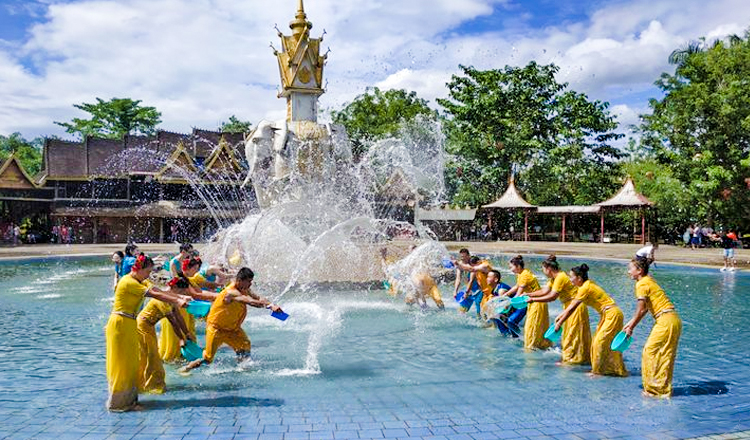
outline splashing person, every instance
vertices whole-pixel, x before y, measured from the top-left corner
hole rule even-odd
[[[280,307],[269,300],[258,295],[251,291],[254,274],[250,268],[243,267],[238,272],[233,282],[220,293],[212,305],[207,318],[206,339],[206,346],[204,350],[202,359],[197,359],[181,369],[180,372],[188,372],[199,367],[203,364],[212,362],[219,347],[225,344],[233,348],[240,361],[250,356],[251,343],[241,326],[246,316],[248,306],[259,308],[266,308],[276,312],[282,311]]]
[[[123,260],[125,256],[123,252],[118,250],[112,254],[111,259],[112,263],[114,263],[114,271],[113,290],[115,289],[120,278],[121,277]]]
[[[181,272],[182,261],[189,258],[192,254],[194,250],[192,243],[182,243],[179,248],[179,253],[174,257],[170,259],[168,265],[168,269],[173,277],[178,277]]]
[[[555,330],[557,331],[576,310],[581,304],[595,309],[601,317],[591,344],[591,375],[604,375],[624,377],[628,376],[628,372],[624,364],[622,353],[611,349],[611,344],[617,333],[622,331],[624,318],[623,313],[612,298],[599,286],[589,279],[588,273],[589,269],[588,265],[584,264],[570,269],[570,279],[572,284],[577,287],[577,292],[566,308],[555,320]]]
[[[160,394],[166,392],[165,371],[157,343],[156,331],[155,326],[160,320],[165,319],[171,324],[169,331],[175,333],[179,341],[179,345],[183,346],[186,340],[195,341],[195,335],[190,333],[183,318],[184,309],[176,307],[172,304],[152,298],[137,316],[137,327],[140,341],[139,388],[141,392]],[[169,282],[170,291],[185,296],[190,285],[186,278],[175,278]]]
[[[473,305],[476,309],[477,317],[481,318],[482,307],[489,301],[492,296],[492,288],[487,281],[487,275],[492,268],[488,260],[483,260],[476,256],[472,256],[469,261],[469,264],[466,264],[461,261],[454,262],[460,269],[469,273],[469,279],[466,292],[467,297],[472,301],[465,309],[461,308],[462,311],[470,311]]]
[[[501,333],[506,336],[511,336],[514,338],[518,338],[520,334],[520,323],[526,315],[527,308],[517,309],[509,307],[507,312],[499,314],[497,316],[490,319]],[[499,271],[493,269],[488,273],[487,280],[492,289],[492,296],[498,298],[507,297],[507,292],[511,290],[510,286],[502,282],[502,276]],[[487,310],[485,313],[489,316],[495,315]],[[493,304],[491,301],[486,304],[489,306]]]
[[[527,350],[536,349],[546,350],[552,346],[551,342],[544,338],[544,334],[549,325],[548,304],[541,302],[534,302],[529,304],[527,308],[526,321],[524,327],[524,346]],[[522,256],[518,255],[509,261],[509,268],[516,276],[516,284],[505,294],[510,297],[521,296],[528,292],[536,291],[541,288],[537,279],[530,270],[525,268],[525,263]]]
[[[106,368],[109,394],[106,406],[109,411],[128,411],[136,408],[138,396],[139,349],[139,336],[137,328],[136,314],[146,296],[158,299],[178,307],[183,307],[189,302],[187,298],[153,287],[147,279],[154,267],[153,260],[141,253],[136,259],[129,274],[122,277],[117,285],[113,307],[105,330],[106,340]]]
[[[577,307],[568,318],[568,324],[564,326],[561,344],[562,352],[561,363],[575,365],[590,365],[591,349],[591,335],[588,312],[586,307]],[[544,288],[529,293],[529,303],[535,303],[539,302],[546,303],[559,299],[564,309],[568,307],[577,293],[577,288],[572,283],[566,273],[561,270],[555,255],[551,255],[542,262],[542,270],[549,280]]]
[[[676,355],[682,328],[681,320],[668,296],[649,274],[649,263],[641,259],[633,259],[628,266],[628,274],[635,282],[635,294],[637,301],[637,308],[634,316],[625,325],[623,329],[628,335],[632,336],[633,331],[645,315],[650,311],[655,321],[642,352],[642,383],[644,396],[669,398],[672,394],[672,381]]]
[[[188,257],[181,261],[178,276],[174,277],[176,279],[184,279],[189,285],[184,289],[184,293],[194,299],[212,302],[218,294],[203,290],[201,288],[205,281],[198,272],[202,265],[201,259],[194,257]],[[174,362],[182,359],[180,339],[174,329],[171,321],[164,319],[161,324],[161,329],[159,345],[159,353],[162,359],[167,362]],[[194,338],[196,333],[195,318],[184,310],[180,310],[179,312],[187,327],[188,334]],[[214,288],[215,284],[210,282],[210,287]]]
[[[466,292],[471,291],[469,283],[470,279],[471,273],[470,271],[461,269],[458,265],[454,262],[456,272],[453,297],[457,298],[460,287],[462,282],[467,283]],[[470,264],[471,254],[467,248],[463,248],[459,250],[459,261],[462,263],[467,265]]]
[[[124,253],[124,258],[122,258],[120,278],[130,273],[133,266],[136,260],[136,256],[139,254],[139,250],[136,244],[128,243],[125,248]]]

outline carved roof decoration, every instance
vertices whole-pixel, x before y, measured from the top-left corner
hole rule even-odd
[[[222,135],[217,146],[206,159],[204,163],[204,172],[207,174],[224,174],[228,171],[234,173],[238,173],[242,171],[242,167],[236,157],[235,150],[227,140],[225,136]]]
[[[0,165],[0,188],[7,189],[35,189],[40,188],[28,174],[13,153]]]
[[[312,23],[308,21],[304,9],[303,0],[299,0],[297,13],[289,26],[292,30],[292,36],[285,36],[279,30],[278,35],[281,40],[282,52],[274,50],[274,54],[277,58],[279,65],[282,87],[279,97],[288,97],[293,92],[321,95],[324,91],[323,86],[323,70],[328,54],[320,55],[321,44],[323,40],[323,35],[319,38],[310,38],[309,32],[312,27]]]
[[[483,208],[495,208],[518,209],[532,209],[537,207],[527,202],[520,194],[514,183],[514,179],[511,177],[508,187],[502,196],[494,202],[483,206]]]
[[[181,170],[185,170],[196,174],[198,173],[198,169],[195,165],[193,158],[189,154],[186,149],[183,142],[179,142],[174,150],[163,166],[156,175],[156,178],[161,181],[186,181],[185,177]]]

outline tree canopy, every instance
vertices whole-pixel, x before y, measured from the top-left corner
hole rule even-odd
[[[427,101],[418,97],[416,92],[392,89],[384,92],[375,87],[358,96],[340,110],[331,112],[333,122],[344,126],[352,143],[352,149],[355,157],[361,156],[367,149],[367,144],[372,141],[396,135],[404,121],[410,121],[419,115],[437,117],[436,111],[430,108]]]
[[[227,122],[222,122],[218,130],[223,133],[249,133],[252,129],[252,123],[248,121],[243,121],[238,118],[234,115],[232,115]]]
[[[113,139],[119,139],[128,134],[138,134],[151,135],[155,133],[157,125],[161,123],[161,113],[157,111],[155,107],[141,106],[141,100],[133,100],[129,98],[113,98],[107,102],[97,97],[95,104],[90,103],[74,104],[74,107],[84,111],[91,115],[90,119],[75,118],[70,122],[54,122],[65,128],[67,133],[80,135],[83,139],[87,136],[95,136]]]
[[[37,138],[31,141],[26,140],[21,134],[16,132],[7,137],[0,135],[0,160],[5,160],[14,153],[16,157],[29,175],[33,177],[42,169],[42,153],[43,139]]]
[[[640,127],[643,147],[652,152],[659,163],[669,167],[673,174],[687,189],[691,212],[685,214],[686,219],[716,221],[727,226],[750,226],[750,103],[750,31],[742,38],[736,36],[709,45],[704,41],[692,43],[672,53],[670,60],[676,67],[674,74],[664,73],[655,84],[664,92],[664,98],[650,100],[651,114],[642,115],[643,122]]]
[[[609,143],[623,136],[614,132],[618,124],[608,111],[608,103],[589,100],[586,95],[567,89],[567,83],[558,83],[554,77],[560,68],[552,64],[546,66],[531,62],[525,66],[482,71],[461,65],[462,75],[454,75],[448,85],[449,99],[438,99],[438,103],[445,109],[449,153],[454,154],[454,162],[449,167],[448,186],[455,190],[454,202],[477,206],[491,201],[505,189],[514,166],[521,175],[520,185],[525,191],[530,202],[540,204],[594,203],[609,195],[617,185],[612,178],[620,152]]]

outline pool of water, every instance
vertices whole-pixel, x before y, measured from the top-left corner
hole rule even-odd
[[[648,316],[635,331],[633,344],[624,357],[632,376],[627,378],[588,378],[582,368],[556,367],[559,351],[524,353],[521,341],[503,338],[496,330],[481,328],[473,318],[458,313],[449,295],[453,286],[440,286],[449,308],[445,311],[411,309],[381,290],[322,292],[315,296],[292,292],[283,297],[282,306],[292,317],[284,322],[273,319],[265,310],[250,309],[244,327],[253,342],[253,359],[238,366],[230,348],[221,348],[214,363],[183,378],[167,366],[169,392],[161,396],[141,396],[144,412],[111,415],[104,410],[106,395],[104,327],[111,307],[111,266],[101,258],[43,260],[16,264],[0,263],[0,303],[4,312],[0,324],[0,437],[141,438],[362,438],[443,436],[447,438],[504,438],[575,434],[584,438],[654,434],[676,437],[750,429],[750,351],[746,332],[750,306],[750,274],[660,264],[652,273],[674,302],[684,322],[675,374],[676,396],[670,400],[643,399],[640,394],[640,352],[653,320]],[[613,296],[629,319],[635,309],[633,282],[627,278],[624,262],[589,261],[591,277]],[[508,284],[514,283],[503,255],[491,258],[500,267]],[[526,263],[543,280],[538,258]],[[552,318],[562,310],[557,302],[549,307]],[[205,324],[198,323],[199,342],[203,345]],[[565,270],[580,260],[560,259]],[[590,310],[594,330],[599,316]]]

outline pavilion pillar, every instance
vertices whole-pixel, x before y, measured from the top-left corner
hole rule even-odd
[[[163,218],[159,218],[159,243],[164,243],[164,220]]]
[[[562,216],[562,242],[565,242],[566,240],[566,216],[564,213]]]
[[[600,213],[600,243],[603,243],[604,241],[604,210],[602,209]]]
[[[641,245],[645,245],[646,240],[645,227],[645,210],[641,210]]]
[[[204,239],[205,227],[205,223],[203,219],[201,219],[200,222],[200,240],[202,240]]]
[[[524,241],[529,241],[528,230],[528,210],[524,210]]]
[[[92,243],[97,244],[98,228],[98,217],[93,217],[92,222]]]

